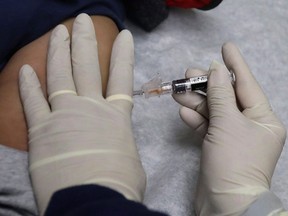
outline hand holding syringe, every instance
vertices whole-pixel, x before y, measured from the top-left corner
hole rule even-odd
[[[165,94],[178,94],[185,93],[191,91],[193,91],[206,95],[208,76],[206,75],[176,80],[165,82],[164,83],[159,75],[157,76],[146,83],[144,83],[140,90],[133,91],[133,96],[140,95],[145,95],[145,99],[154,96],[159,96]],[[232,84],[235,80],[234,74],[230,72],[230,74]]]

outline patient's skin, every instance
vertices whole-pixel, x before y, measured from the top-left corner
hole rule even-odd
[[[46,95],[46,58],[49,39],[51,31],[22,48],[12,57],[0,74],[0,144],[2,144],[17,149],[26,151],[28,150],[27,137],[27,130],[22,106],[19,95],[18,84],[18,76],[21,66],[25,64],[30,64],[36,72]],[[99,60],[103,86],[103,92],[105,92],[109,72],[110,58],[112,46],[116,37],[119,32],[117,27],[111,19],[103,16],[91,16],[95,28],[98,45]],[[71,18],[63,23],[68,29],[71,35],[73,21],[76,18]]]

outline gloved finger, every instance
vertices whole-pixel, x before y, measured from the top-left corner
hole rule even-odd
[[[207,94],[207,106],[209,110],[209,116],[210,120],[212,116],[219,116],[220,112],[224,117],[228,112],[231,113],[231,111],[238,110],[234,90],[231,81],[230,73],[226,67],[222,64],[219,63],[215,61],[213,61],[210,66],[209,71],[208,79]]]
[[[179,111],[180,115],[180,116],[185,123],[196,132],[203,138],[204,138],[207,132],[208,126],[208,120],[196,111],[193,110],[183,106],[184,107],[181,107]]]
[[[184,94],[174,94],[172,95],[175,100],[176,101],[183,106],[187,107],[196,111],[205,117],[208,118],[208,113],[206,97],[198,93],[194,92],[187,92]],[[189,78],[197,76],[206,75],[207,75],[207,72],[199,69],[188,69],[185,74],[186,78]]]
[[[28,126],[28,128],[31,128],[38,124],[44,119],[45,119],[50,112],[50,109],[42,91],[40,83],[36,74],[33,69],[33,68],[28,65],[24,65],[20,70],[19,75],[19,83],[20,95],[22,102]]]
[[[90,17],[86,14],[79,14],[75,20],[73,25],[72,40],[72,56],[73,74],[74,80],[77,90],[78,95],[85,96],[90,98],[95,99],[102,96],[102,86],[100,70],[99,62],[98,57],[98,47],[94,27],[93,23]]]
[[[69,35],[68,31],[64,25],[58,25],[52,32],[49,43],[47,61],[47,89],[49,98],[48,99],[52,107],[52,110],[56,109],[61,108],[62,101],[63,97],[58,97],[65,94],[71,94],[75,95],[76,93],[74,82],[72,77],[72,73],[70,53],[70,42]]]
[[[111,56],[110,71],[109,79],[107,89],[106,99],[111,103],[116,103],[120,109],[127,110],[127,111],[131,110],[132,106],[133,77],[134,59],[134,47],[133,38],[131,34],[128,30],[122,30],[119,34],[115,40],[113,47]]]
[[[252,74],[249,68],[241,54],[238,48],[232,43],[225,43],[222,48],[222,53],[223,59],[228,69],[234,72],[236,79],[235,85],[235,89],[239,103],[242,109],[250,108],[256,106],[260,104],[267,104],[268,101],[261,88]]]

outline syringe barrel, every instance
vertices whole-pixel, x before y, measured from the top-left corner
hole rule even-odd
[[[206,92],[207,88],[207,80],[208,80],[207,76],[197,76],[199,77],[195,77],[184,79],[176,80],[172,81],[172,85],[173,93],[177,94],[180,93],[184,93],[188,91],[201,91]]]

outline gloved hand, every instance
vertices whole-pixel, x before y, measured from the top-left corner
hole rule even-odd
[[[56,26],[51,36],[48,53],[47,68],[47,88],[49,99],[49,104],[42,93],[37,76],[31,67],[27,65],[23,66],[20,72],[20,88],[21,96],[29,129],[29,144],[30,172],[38,206],[41,214],[43,214],[52,195],[55,191],[72,186],[86,184],[96,184],[108,187],[122,193],[126,198],[137,201],[141,201],[145,188],[146,177],[136,148],[131,127],[131,123],[134,52],[132,35],[126,30],[120,32],[114,43],[111,59],[110,75],[105,99],[102,95],[102,91],[96,39],[92,22],[89,16],[81,13],[75,20],[72,33],[71,52],[70,57],[70,43],[68,31],[63,25]]]
[[[223,58],[226,66],[213,62],[209,70],[207,98],[193,93],[185,95],[175,95],[173,98],[184,106],[180,111],[180,115],[184,121],[203,136],[203,141],[200,170],[195,206],[197,215],[209,216],[218,215],[241,215],[249,206],[254,201],[263,193],[269,190],[273,173],[284,144],[286,136],[286,131],[283,125],[273,112],[266,97],[255,79],[249,69],[236,46],[230,43],[223,45],[222,52]],[[236,78],[236,82],[233,89],[227,68],[235,73]],[[204,72],[191,70],[185,75],[192,76]]]

